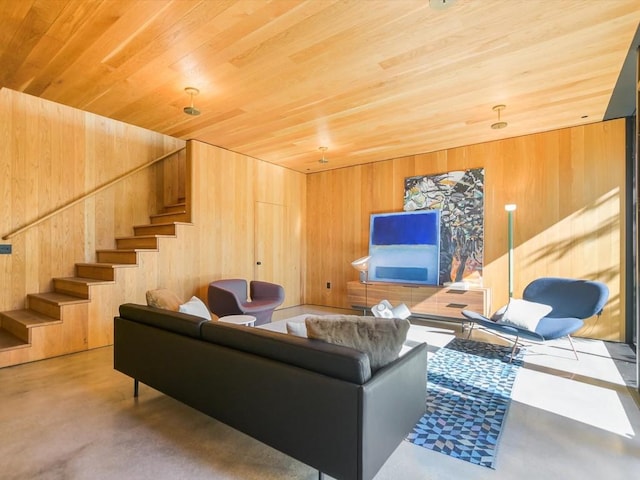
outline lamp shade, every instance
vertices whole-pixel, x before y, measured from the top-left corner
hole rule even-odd
[[[369,262],[372,256],[365,256],[351,262],[351,264],[355,269],[359,271],[359,279],[361,283],[368,283],[368,278]]]
[[[357,270],[361,272],[365,272],[368,271],[369,266],[369,262],[371,258],[371,256],[365,256],[351,262],[351,265]]]

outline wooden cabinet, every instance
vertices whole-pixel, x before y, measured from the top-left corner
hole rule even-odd
[[[489,315],[490,305],[490,290],[486,288],[471,288],[467,289],[433,286],[376,282],[364,284],[357,281],[349,281],[347,287],[347,295],[349,303],[355,309],[371,308],[385,298],[394,306],[404,302],[414,315],[433,318],[458,319],[463,318],[461,311],[465,309],[475,311],[484,315]]]

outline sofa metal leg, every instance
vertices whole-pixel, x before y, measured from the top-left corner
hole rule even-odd
[[[318,480],[323,480],[324,476],[324,474],[320,471],[318,471]]]
[[[138,397],[139,387],[139,381],[136,379],[134,379],[134,397]]]

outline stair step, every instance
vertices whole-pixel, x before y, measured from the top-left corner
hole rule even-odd
[[[116,239],[116,245],[117,249],[137,249],[158,250],[158,235],[137,235],[130,237],[121,237]]]
[[[27,306],[29,310],[33,310],[55,319],[60,319],[60,310],[63,305],[67,305],[85,303],[89,303],[88,299],[62,293],[54,292],[47,292],[43,293],[27,294]]]
[[[97,259],[99,263],[106,263],[123,264],[136,265],[138,260],[137,256],[138,252],[151,251],[156,251],[157,249],[150,250],[140,249],[119,249],[115,250],[97,250]]]
[[[179,203],[178,203],[170,205],[166,205],[163,209],[163,213],[185,213],[186,211],[186,204],[183,202]]]
[[[188,221],[187,214],[186,210],[180,212],[161,213],[152,215],[151,214],[150,219],[152,224],[164,223],[175,222],[184,222]]]
[[[76,275],[79,277],[91,278],[108,281],[115,281],[115,271],[117,268],[134,267],[137,265],[133,264],[128,264],[106,263],[97,263],[76,263]]]
[[[142,225],[134,226],[134,236],[156,235],[171,236],[176,236],[176,227],[177,223],[173,222],[171,223],[163,223]]]
[[[94,278],[72,277],[68,277],[64,278],[53,278],[54,291],[83,298],[90,298],[90,287],[93,285],[107,284],[114,283],[113,281],[96,279]]]
[[[0,324],[3,330],[9,334],[17,338],[21,344],[30,344],[31,340],[29,329],[35,327],[59,324],[63,322],[58,318],[54,318],[50,316],[31,309],[22,309],[10,311],[0,313]]]
[[[0,351],[5,350],[10,350],[14,349],[19,348],[29,347],[31,345],[26,341],[22,340],[4,328],[0,328]]]
[[[2,326],[5,330],[9,319],[14,322],[22,325],[26,328],[40,327],[42,326],[53,325],[62,323],[62,320],[52,317],[31,309],[21,309],[1,313],[2,319]]]

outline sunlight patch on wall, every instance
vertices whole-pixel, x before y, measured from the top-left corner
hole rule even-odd
[[[521,218],[516,231],[516,260],[520,259],[521,267],[535,271],[540,267],[544,270],[556,271],[560,274],[568,271],[573,272],[573,277],[582,277],[607,281],[611,279],[612,272],[619,276],[620,248],[620,219],[621,201],[618,187],[603,195],[593,203],[574,210],[571,206],[560,206],[559,220],[538,232],[532,232],[530,237],[525,236],[525,241],[518,246],[518,229],[536,228],[533,225],[529,228]],[[525,218],[527,214],[524,208],[519,208],[519,214]],[[603,237],[609,239],[605,246],[599,242]],[[538,226],[544,225],[544,219],[533,223]],[[604,272],[610,278],[600,278]],[[537,275],[527,275],[533,279]],[[520,238],[526,233],[521,231]]]

